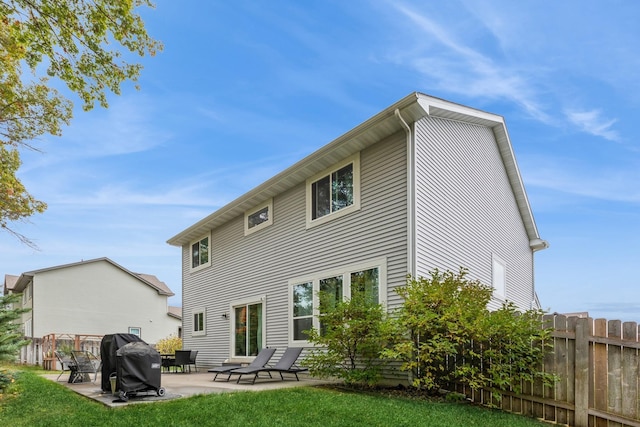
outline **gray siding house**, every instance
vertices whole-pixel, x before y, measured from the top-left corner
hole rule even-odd
[[[461,266],[468,268],[470,277],[495,287],[492,309],[509,299],[522,309],[538,308],[534,284],[534,252],[549,246],[539,237],[503,118],[492,114],[415,92],[175,236],[168,243],[182,248],[184,348],[199,350],[199,363],[216,366],[226,360],[249,361],[261,347],[308,346],[303,330],[318,326],[318,290],[329,291],[337,298],[349,298],[353,292],[364,292],[367,297],[393,308],[402,303],[393,289],[406,283],[407,274],[426,277],[433,268],[457,270]]]

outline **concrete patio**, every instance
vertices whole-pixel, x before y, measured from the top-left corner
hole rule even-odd
[[[300,381],[296,381],[294,376],[283,381],[275,374],[273,380],[267,376],[258,378],[254,384],[244,382],[236,385],[235,376],[228,382],[221,380],[221,375],[216,382],[212,381],[214,374],[206,372],[191,373],[163,373],[161,379],[161,386],[165,388],[165,396],[159,396],[153,391],[139,393],[137,396],[133,396],[126,402],[121,401],[118,397],[101,390],[101,377],[99,373],[95,383],[88,381],[73,384],[67,383],[68,375],[61,376],[57,382],[75,392],[110,407],[118,407],[130,404],[163,401],[203,394],[248,391],[262,391],[293,387],[311,386],[331,383],[327,381],[314,379],[305,374],[299,374]],[[46,378],[55,381],[59,373],[43,375]]]

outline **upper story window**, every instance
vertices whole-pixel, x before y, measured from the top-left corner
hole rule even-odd
[[[207,235],[199,240],[191,244],[191,270],[197,270],[206,267],[210,265],[210,236]]]
[[[346,214],[360,208],[360,155],[356,153],[333,167],[322,172],[307,180],[307,227],[311,227]]]
[[[247,235],[273,224],[273,198],[263,204],[249,211],[245,212],[245,218],[244,223],[245,235]]]
[[[24,289],[22,295],[22,300],[23,300],[22,304],[25,305],[31,300],[32,296],[32,283],[34,282],[30,282]]]

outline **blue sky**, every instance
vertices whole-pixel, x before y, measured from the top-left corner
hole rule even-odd
[[[19,177],[35,196],[49,203],[47,212],[13,228],[35,240],[41,251],[31,250],[6,233],[0,233],[0,254],[3,273],[9,274],[105,256],[135,272],[155,274],[177,293],[169,303],[181,305],[180,249],[165,244],[167,239],[415,90],[504,116],[540,233],[552,247],[535,255],[537,291],[544,309],[561,312],[589,311],[592,316],[640,321],[640,281],[635,267],[640,260],[640,83],[640,25],[640,3],[629,1],[417,1],[180,1],[159,0],[156,9],[142,11],[150,33],[165,44],[165,51],[153,58],[145,58],[140,92],[127,85],[120,96],[110,96],[110,108],[84,113],[77,107],[74,120],[61,138],[45,137],[34,143],[43,153],[25,151]]]

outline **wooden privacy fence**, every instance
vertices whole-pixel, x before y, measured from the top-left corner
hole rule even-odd
[[[545,325],[553,326],[553,351],[544,359],[544,372],[556,374],[559,380],[553,387],[543,387],[541,383],[525,384],[522,393],[500,392],[503,397],[499,400],[492,399],[491,390],[470,391],[464,387],[458,390],[468,395],[474,402],[496,405],[507,411],[519,413],[564,425],[583,427],[640,427],[640,345],[638,324],[634,322],[623,322],[615,320],[569,317],[558,315],[548,315],[544,317]]]

